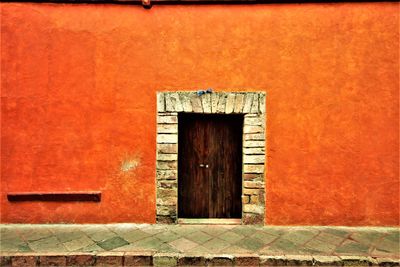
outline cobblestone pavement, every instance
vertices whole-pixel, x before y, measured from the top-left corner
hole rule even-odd
[[[77,224],[67,225],[63,224],[41,225],[0,225],[1,235],[0,249],[2,256],[2,265],[8,265],[12,263],[12,256],[32,255],[35,264],[47,265],[44,258],[40,263],[39,258],[44,255],[52,255],[54,260],[57,255],[90,255],[95,257],[108,256],[121,256],[121,261],[117,261],[121,266],[124,262],[123,255],[138,255],[150,257],[148,263],[158,265],[174,265],[179,264],[179,257],[191,255],[201,256],[201,263],[206,264],[207,258],[213,257],[223,265],[223,263],[240,265],[236,257],[242,256],[247,258],[248,265],[258,265],[264,263],[272,265],[287,264],[287,260],[297,256],[298,264],[302,261],[308,265],[322,265],[326,261],[332,265],[342,265],[345,261],[363,263],[371,265],[382,263],[389,265],[398,265],[400,256],[400,229],[390,227],[263,227],[236,225],[160,225],[138,224],[111,224],[93,225]],[[60,264],[66,263],[64,257]]]

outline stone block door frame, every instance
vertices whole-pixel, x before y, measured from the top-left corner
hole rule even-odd
[[[265,181],[264,177],[265,167],[265,149],[266,145],[265,136],[265,102],[266,96],[265,92],[215,92],[199,95],[195,92],[180,91],[176,92],[157,92],[157,146],[156,169],[156,223],[177,224],[178,210],[178,184],[179,180],[178,167],[178,113],[184,112],[189,113],[220,114],[244,114],[242,158],[242,224],[264,224],[265,212]]]

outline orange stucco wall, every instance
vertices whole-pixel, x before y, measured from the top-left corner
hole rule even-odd
[[[363,3],[240,5],[231,6],[217,5],[155,6],[150,10],[128,5],[89,5],[2,3],[1,8],[1,218],[1,222],[85,222],[155,222],[155,182],[156,90],[204,89],[210,87],[216,90],[265,90],[267,94],[267,118],[266,223],[277,225],[399,225],[399,3]],[[6,198],[6,192],[101,190],[103,194],[101,203],[9,203]],[[121,168],[128,164],[132,169]]]

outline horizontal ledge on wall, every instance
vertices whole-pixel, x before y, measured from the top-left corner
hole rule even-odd
[[[8,201],[13,202],[38,201],[49,202],[101,202],[101,192],[97,191],[82,191],[80,192],[16,192],[8,193],[7,196]]]
[[[324,0],[326,1],[310,0],[281,0],[283,1],[275,0],[152,0],[150,1],[146,0],[147,5],[174,5],[179,4],[183,5],[188,4],[249,4],[288,4],[295,3],[293,4],[306,3],[341,3],[346,2],[350,3],[355,2],[398,2],[396,1],[368,0],[358,1],[352,0],[354,1],[332,1]],[[143,0],[5,0],[4,2],[22,2],[45,3],[54,3],[87,4],[102,4],[106,3],[115,4],[142,5],[144,5]]]

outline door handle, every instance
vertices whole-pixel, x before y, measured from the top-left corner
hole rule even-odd
[[[204,164],[200,164],[199,167],[203,168],[204,166]]]
[[[210,166],[207,164],[199,164],[199,167],[204,168],[204,167],[207,168]]]

